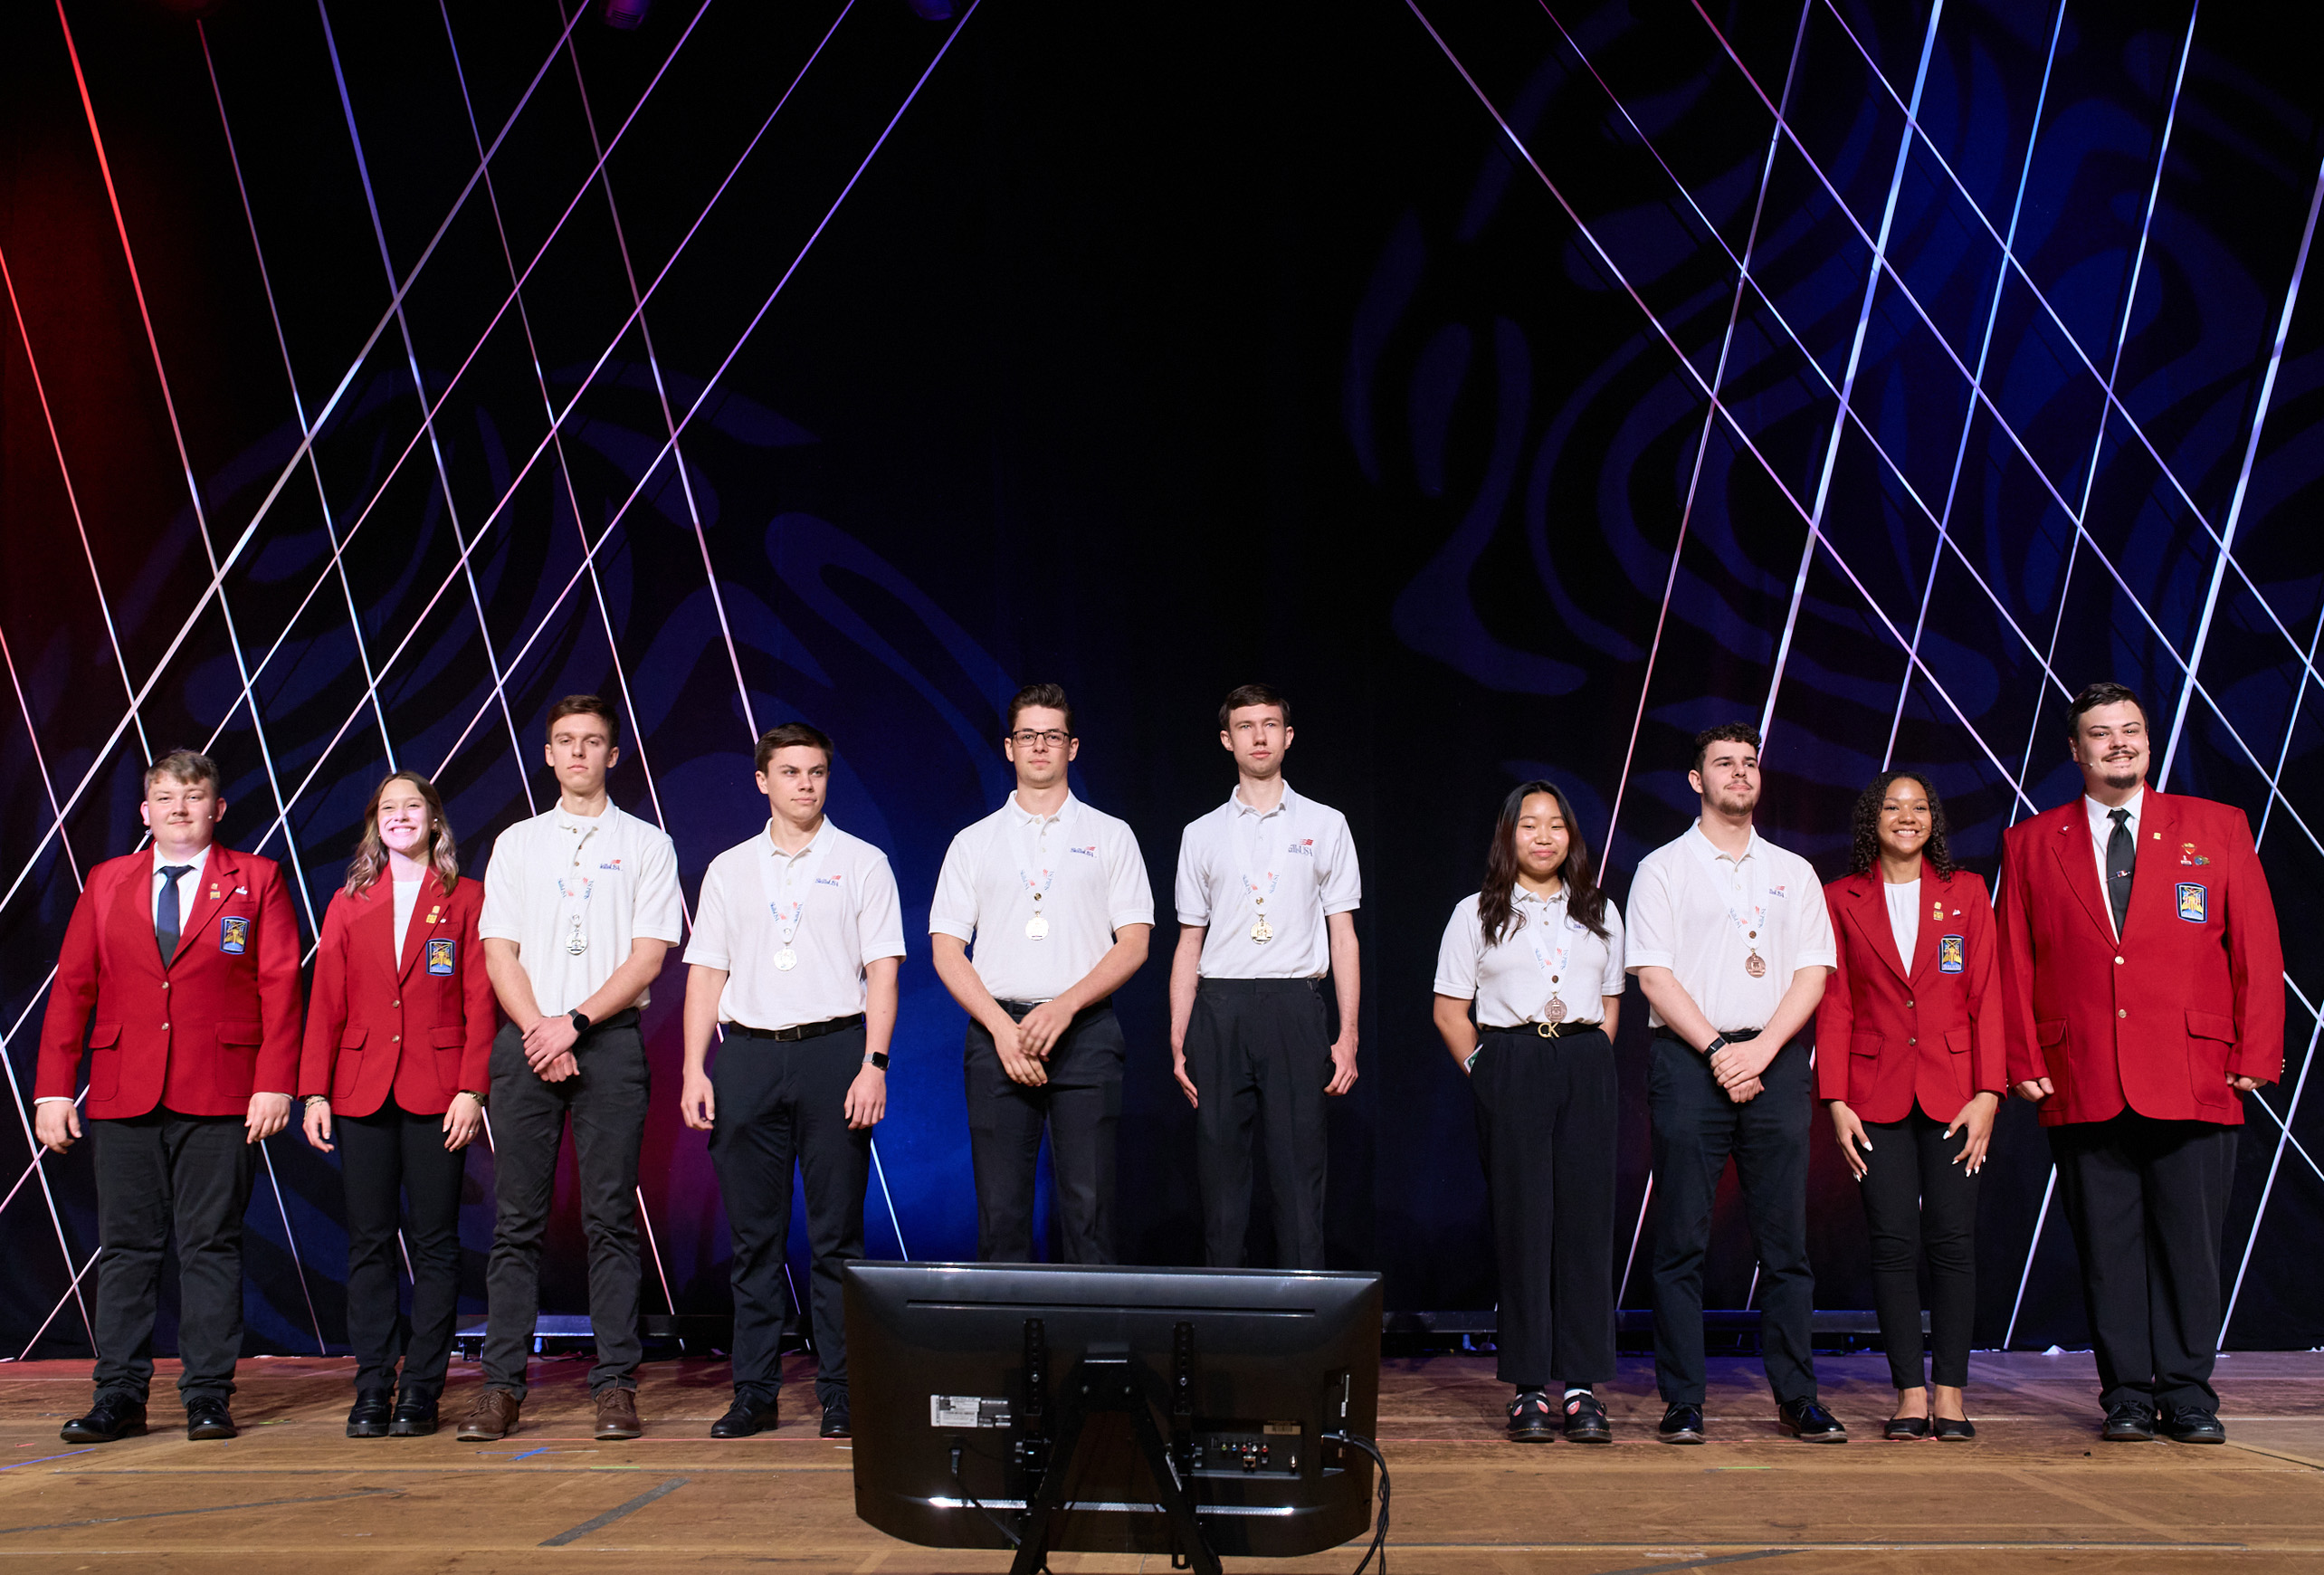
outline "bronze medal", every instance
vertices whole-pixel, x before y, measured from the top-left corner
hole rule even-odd
[[[1763,977],[1767,970],[1767,965],[1764,959],[1754,951],[1744,963],[1744,969],[1748,975],[1755,978]]]

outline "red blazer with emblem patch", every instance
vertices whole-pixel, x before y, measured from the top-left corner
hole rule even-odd
[[[90,1053],[87,1115],[107,1120],[134,1118],[160,1107],[194,1116],[244,1115],[254,1092],[292,1093],[298,1071],[300,939],[289,890],[274,861],[212,844],[175,952],[166,965],[157,945],[152,901],[154,854],[149,849],[104,862],[93,869],[68,924],[41,1036],[34,1098],[72,1097],[85,1040]]]
[[[2049,1077],[2055,1091],[2039,1108],[2043,1125],[2105,1121],[2128,1107],[2151,1118],[2242,1124],[2243,1103],[2226,1081],[2233,1074],[2272,1082],[2281,1074],[2285,1004],[2278,921],[2246,817],[2234,807],[2149,789],[2140,807],[2137,861],[2122,938],[2114,935],[2082,797],[2024,821],[2004,835],[2004,878],[1998,918],[2012,1083]]]
[[[423,880],[398,961],[392,882],[382,878],[357,894],[338,892],[327,910],[317,962],[299,1079],[300,1095],[327,1094],[337,1115],[368,1116],[381,1109],[391,1092],[399,1108],[414,1115],[441,1115],[461,1090],[489,1091],[489,1060],[497,1021],[478,928],[483,897],[481,883],[462,876],[449,895],[432,874]]]
[[[1899,956],[1880,873],[1849,875],[1824,887],[1837,944],[1838,967],[1817,1007],[1816,1061],[1819,1098],[1845,1101],[1862,1120],[1887,1123],[1905,1120],[1916,1102],[1927,1116],[1945,1123],[1978,1093],[2006,1093],[2006,1050],[1992,907],[1981,879],[1958,869],[1948,878],[1924,873],[1916,947],[1909,963]]]

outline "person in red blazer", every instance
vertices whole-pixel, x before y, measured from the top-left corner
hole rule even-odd
[[[140,813],[154,845],[94,867],[70,919],[43,1022],[35,1082],[35,1138],[60,1154],[83,1135],[74,1093],[85,1045],[89,1058],[86,1101],[95,1159],[100,1246],[94,1326],[94,1405],[61,1429],[65,1441],[93,1444],[144,1432],[164,1243],[174,1230],[180,1265],[179,1384],[190,1439],[235,1437],[229,1403],[243,1335],[242,1229],[261,1142],[287,1125],[299,1053],[300,940],[289,891],[275,862],[214,843],[224,807],[217,766],[197,751],[176,750],[148,767]]]
[[[1974,1235],[1979,1174],[2006,1083],[2006,1058],[1993,913],[1983,882],[1952,863],[1941,797],[1917,771],[1885,771],[1867,787],[1855,806],[1851,873],[1825,887],[1839,963],[1817,1010],[1817,1083],[1862,1199],[1872,1235],[1875,1301],[1898,1401],[1886,1437],[1965,1440],[1975,1437],[1963,1401],[1975,1310]],[[1932,1399],[1922,1380],[1919,1260],[1924,1244],[1929,1262]]]
[[[456,844],[434,786],[414,772],[395,772],[378,785],[367,807],[359,845],[323,921],[300,1075],[307,1141],[324,1153],[340,1146],[348,1229],[348,1332],[358,1366],[348,1437],[421,1437],[435,1432],[457,1310],[460,1249],[458,1218],[467,1147],[481,1129],[496,1012],[478,930],[482,884],[459,875]],[[400,1222],[414,1278],[410,1333],[396,1393],[398,1188],[408,1202]]]
[[[2278,921],[2245,815],[2230,806],[2148,789],[2147,712],[2131,690],[2107,682],[2084,688],[2070,711],[2070,750],[2086,786],[2077,801],[2032,817],[2006,832],[1999,926],[2011,1079],[2049,1131],[2061,1198],[2078,1246],[2110,1441],[2150,1441],[2160,1429],[2183,1443],[2224,1442],[2210,1378],[2221,1326],[2219,1254],[2243,1094],[2281,1074],[2284,1006]]]

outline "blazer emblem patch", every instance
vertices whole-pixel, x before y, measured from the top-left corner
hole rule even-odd
[[[429,975],[442,977],[453,975],[454,970],[454,943],[452,938],[430,938],[426,945],[426,969]]]
[[[2194,923],[2207,922],[2207,890],[2205,885],[2194,883],[2182,883],[2176,885],[2177,914],[2184,921]]]
[[[1965,971],[1965,937],[1958,934],[1949,934],[1939,937],[1939,971],[1948,974],[1958,974]]]
[[[227,916],[220,920],[219,949],[223,953],[242,954],[245,952],[248,940],[248,921],[245,917]]]

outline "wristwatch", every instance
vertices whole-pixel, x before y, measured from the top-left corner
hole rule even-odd
[[[868,1052],[863,1058],[864,1064],[883,1071],[889,1067],[890,1057],[888,1052]]]
[[[1702,1054],[1707,1057],[1711,1056],[1720,1050],[1730,1046],[1729,1043],[1724,1036],[1715,1034],[1714,1037],[1704,1048]]]
[[[576,1007],[569,1012],[568,1016],[577,1034],[586,1033],[591,1027],[591,1019]]]

